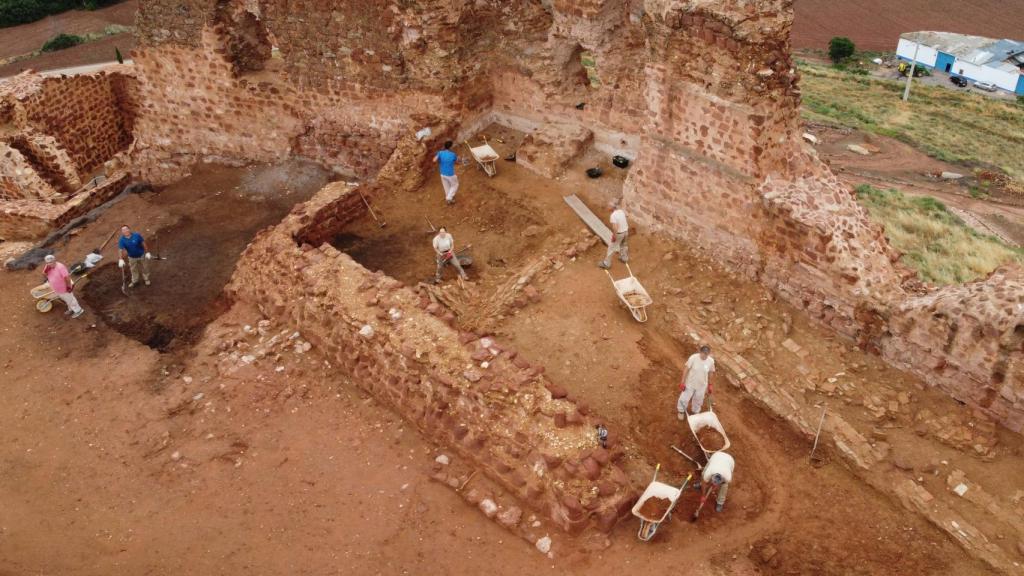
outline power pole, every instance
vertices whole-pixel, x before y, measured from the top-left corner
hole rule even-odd
[[[910,93],[912,80],[913,79],[916,68],[918,53],[920,46],[920,42],[916,42],[914,55],[912,63],[907,79],[905,90],[903,96],[903,101],[908,101]]]

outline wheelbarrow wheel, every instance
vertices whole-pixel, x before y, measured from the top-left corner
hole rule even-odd
[[[40,299],[36,301],[35,306],[38,312],[42,313],[46,313],[50,311],[53,307],[53,302],[50,300],[44,299]]]

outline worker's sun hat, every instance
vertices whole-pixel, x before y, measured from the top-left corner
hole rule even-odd
[[[717,474],[713,474],[711,478],[711,482],[716,485],[721,485],[724,481],[724,479],[722,475],[715,473]]]
[[[50,254],[45,256],[44,261],[47,263],[52,263],[56,261],[56,259],[54,255]]]

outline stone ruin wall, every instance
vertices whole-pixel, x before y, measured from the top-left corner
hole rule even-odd
[[[110,161],[130,147],[134,127],[135,97],[135,80],[128,68],[118,67],[112,71],[68,77],[45,77],[32,73],[24,73],[0,83],[0,237],[10,239],[38,237],[105,201],[122,189],[128,174],[122,163]],[[84,190],[85,186],[101,168],[108,179],[106,184]],[[120,189],[111,185],[121,181]]]
[[[451,448],[517,498],[547,515],[554,524],[572,534],[593,528],[608,533],[629,511],[638,494],[625,470],[625,450],[613,443],[606,448],[599,447],[594,428],[598,420],[585,405],[570,398],[565,390],[545,377],[543,367],[536,366],[490,336],[457,331],[454,316],[426,296],[379,272],[373,274],[323,240],[341,232],[352,219],[364,217],[365,208],[354,188],[334,182],[296,209],[279,225],[261,233],[245,250],[228,290],[234,297],[255,305],[266,314],[301,329],[303,336],[322,350],[338,374],[390,406],[432,440]],[[418,164],[428,152],[422,146],[402,145],[391,161],[398,169],[384,168],[387,175],[366,186],[364,193],[374,195],[374,188],[411,191],[399,175],[409,163]],[[649,468],[633,459],[628,466],[649,473]]]
[[[1022,353],[1016,333],[1022,322],[1017,274],[1001,274],[975,286],[926,289],[911,288],[895,254],[851,194],[800,140],[798,76],[789,57],[790,0],[722,0],[714,3],[661,0],[554,0],[550,2],[359,2],[193,1],[144,0],[139,9],[140,48],[133,54],[139,90],[121,103],[136,112],[132,156],[137,176],[161,183],[181,178],[195,161],[278,161],[293,155],[308,156],[339,172],[369,178],[384,166],[405,134],[425,126],[464,137],[491,120],[528,128],[554,123],[589,129],[599,150],[621,151],[635,160],[623,195],[640,228],[661,232],[701,247],[737,272],[758,279],[819,320],[1020,430],[1024,423],[1024,383],[1015,370]],[[977,290],[998,304],[991,313],[949,303]],[[582,49],[594,56],[598,86],[587,83],[578,60]],[[966,330],[981,339],[979,346],[949,345],[949,334]],[[0,183],[6,195],[18,185],[8,174],[22,171],[11,166]],[[925,311],[940,304],[949,310],[941,315]],[[37,138],[33,145],[44,151],[48,142]]]

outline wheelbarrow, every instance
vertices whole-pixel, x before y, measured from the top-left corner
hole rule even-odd
[[[628,264],[625,265],[630,276],[617,280],[613,278],[608,270],[605,271],[611,281],[616,292],[619,298],[627,307],[632,315],[637,321],[642,323],[647,321],[647,316],[646,307],[652,304],[653,300],[639,281],[633,274]]]
[[[642,541],[649,541],[653,538],[661,523],[668,520],[680,497],[692,478],[692,474],[688,474],[682,485],[678,488],[658,481],[657,477],[661,464],[657,464],[651,483],[646,488],[632,509],[632,514],[640,519],[640,526],[637,537]],[[660,499],[669,501],[663,511],[659,510],[652,512],[645,510],[645,504],[655,499]]]
[[[46,313],[52,310],[54,301],[59,300],[58,294],[54,291],[47,281],[29,290],[31,295],[35,301],[35,307],[38,312],[42,313]],[[71,274],[70,279],[71,285],[73,290],[76,284],[84,279],[88,276],[89,271],[77,276]]]
[[[495,162],[499,157],[498,153],[490,145],[484,137],[484,143],[476,146],[470,145],[468,141],[463,142],[469,149],[474,159],[486,173],[488,177],[492,177],[496,175],[496,166]]]
[[[687,423],[697,445],[701,450],[704,455],[706,461],[710,460],[710,456],[716,452],[725,451],[732,445],[718,417],[712,410],[699,413],[687,416]],[[710,449],[702,444],[699,437],[698,432],[706,428],[710,428],[719,433],[722,437],[723,442],[722,446],[714,449]]]

